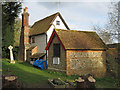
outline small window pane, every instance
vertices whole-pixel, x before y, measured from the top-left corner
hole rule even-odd
[[[53,57],[53,64],[59,64],[60,62],[60,58],[58,57]]]
[[[60,21],[56,21],[56,25],[60,25]]]

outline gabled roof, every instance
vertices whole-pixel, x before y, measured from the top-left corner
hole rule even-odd
[[[65,50],[66,49],[75,49],[73,50],[78,49],[87,49],[85,50],[97,49],[97,50],[99,49],[104,50],[106,49],[106,45],[105,44],[102,40],[97,34],[96,32],[84,31],[68,30],[64,30],[58,29],[54,31],[53,32],[47,45],[45,49],[45,50],[49,50],[48,49],[53,39],[53,36],[56,35],[59,41]]]
[[[35,35],[42,34],[49,30],[50,27],[57,16],[59,16],[64,24],[65,24],[66,28],[69,29],[68,25],[67,25],[59,12],[58,12],[54,14],[45,18],[38,21],[34,23],[30,30],[29,35],[31,36]]]

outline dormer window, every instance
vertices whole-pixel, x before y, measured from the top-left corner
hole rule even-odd
[[[60,21],[56,21],[56,25],[60,25]]]

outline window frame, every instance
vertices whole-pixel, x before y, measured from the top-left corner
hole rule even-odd
[[[58,19],[56,22],[56,25],[60,25],[60,21]]]
[[[53,57],[53,64],[60,64],[60,57]]]

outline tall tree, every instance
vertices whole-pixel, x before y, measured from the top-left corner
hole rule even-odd
[[[22,8],[21,7],[21,3],[19,2],[5,2],[3,3],[2,4],[2,57],[4,57],[8,58],[9,57],[8,48],[9,45],[13,45],[14,41],[14,28],[15,18],[18,17],[19,13],[20,13]]]

